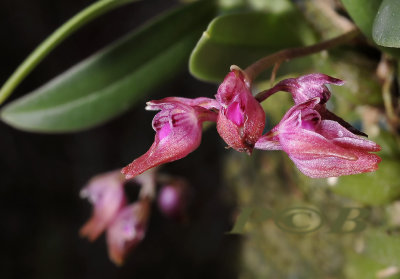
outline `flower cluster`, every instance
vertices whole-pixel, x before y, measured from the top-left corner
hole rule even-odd
[[[128,254],[145,236],[150,215],[151,202],[156,198],[156,185],[160,184],[160,190],[158,194],[158,206],[161,213],[165,216],[177,221],[183,221],[186,215],[187,196],[188,190],[186,181],[178,177],[162,176],[160,177],[154,169],[135,177],[133,181],[141,187],[138,200],[129,204],[125,192],[125,188],[128,181],[123,176],[119,170],[110,172],[96,176],[89,181],[88,185],[81,190],[81,197],[86,198],[94,205],[92,217],[83,226],[80,231],[80,235],[87,238],[91,241],[95,240],[105,231],[108,249],[109,257],[116,265],[121,265]]]
[[[169,97],[161,100],[148,102],[146,109],[151,110],[161,110],[153,119],[153,128],[156,132],[154,143],[146,153],[121,170],[127,178],[131,178],[153,167],[185,157],[199,146],[202,133],[202,122],[207,121],[216,122],[218,132],[229,147],[241,152],[251,154],[254,148],[265,150],[284,150],[301,172],[310,177],[317,178],[331,177],[375,171],[381,159],[376,155],[369,152],[380,151],[380,146],[365,138],[365,134],[359,131],[327,109],[325,103],[329,100],[331,93],[325,84],[343,85],[343,81],[321,74],[311,74],[300,77],[283,80],[270,89],[258,94],[256,98],[251,94],[251,85],[244,72],[234,65],[230,72],[219,87],[214,99],[204,97],[195,99]],[[262,135],[265,125],[265,114],[260,103],[279,90],[291,93],[295,104],[283,117],[279,124],[270,131]]]

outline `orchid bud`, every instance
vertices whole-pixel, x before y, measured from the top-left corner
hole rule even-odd
[[[305,75],[298,78],[292,78],[286,79],[281,81],[272,88],[267,91],[263,94],[265,96],[260,98],[260,101],[262,101],[276,92],[281,91],[285,91],[291,93],[294,100],[295,104],[299,104],[307,101],[313,98],[318,97],[320,100],[320,104],[325,104],[329,99],[331,95],[330,91],[325,84],[343,85],[344,83],[342,80],[331,77],[327,75],[318,73],[313,74]]]
[[[127,179],[134,177],[155,166],[180,159],[186,156],[197,148],[201,142],[202,128],[202,122],[207,121],[216,121],[216,113],[200,105],[206,106],[205,98],[201,98],[197,105],[196,99],[192,100],[184,98],[178,98],[172,97],[161,100],[148,102],[146,110],[161,110],[153,119],[153,128],[156,132],[154,143],[146,153],[121,170],[125,174]]]
[[[250,86],[247,81],[244,73],[236,67],[232,67],[230,72],[219,87],[216,95],[216,99],[219,103],[221,107],[218,116],[217,125],[217,129],[220,135],[228,145],[238,151],[243,152],[251,153],[256,142],[262,134],[265,124],[265,114],[261,106],[251,93]]]
[[[301,104],[296,105],[289,110],[277,126],[259,140],[255,147],[266,150],[269,149],[283,149],[289,156],[301,172],[308,176],[313,178],[334,177],[345,175],[362,173],[374,171],[378,168],[378,163],[382,160],[376,155],[369,152],[377,152],[381,149],[379,145],[355,134],[335,121],[324,119],[317,109],[325,109],[319,105],[320,101],[318,97]]]
[[[158,195],[158,205],[162,213],[166,216],[173,219],[178,220],[182,219],[185,215],[184,211],[186,207],[187,201],[187,185],[183,181],[177,180],[173,180],[170,184],[164,185],[161,189]]]
[[[112,261],[117,265],[121,265],[129,252],[145,237],[150,210],[150,203],[148,199],[144,199],[134,203],[134,204],[124,207],[118,214],[115,219],[110,225],[107,230],[106,236],[109,256]]]
[[[121,207],[125,205],[126,201],[123,187],[124,183],[124,179],[119,171],[110,172],[93,177],[87,186],[81,190],[80,195],[83,198],[87,198],[94,206],[92,218],[80,229],[80,235],[86,237],[91,241],[94,241],[103,232],[119,211]]]

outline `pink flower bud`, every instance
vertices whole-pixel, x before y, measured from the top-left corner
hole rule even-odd
[[[109,256],[112,261],[117,265],[121,265],[129,252],[145,237],[150,210],[150,202],[146,198],[145,200],[141,200],[131,205],[124,207],[118,214],[115,219],[110,225],[107,230],[106,236]]]
[[[125,174],[127,179],[134,177],[155,166],[180,159],[186,156],[200,145],[202,130],[202,122],[207,121],[215,121],[217,113],[208,109],[217,103],[209,98],[201,98],[192,100],[184,98],[171,97],[156,101],[147,102],[146,110],[161,110],[153,119],[153,128],[156,132],[154,143],[146,153],[121,170]]]
[[[186,207],[187,195],[187,186],[183,181],[175,180],[169,184],[162,187],[158,195],[158,205],[162,213],[168,217],[174,219],[179,220],[183,218],[185,214],[184,211]]]
[[[80,195],[83,198],[87,198],[94,206],[93,214],[91,218],[80,230],[80,235],[86,237],[91,241],[95,240],[106,228],[116,215],[122,206],[124,206],[126,202],[123,186],[124,182],[124,178],[119,171],[114,171],[108,173],[102,174],[92,178],[87,186],[81,190]]]
[[[378,168],[378,163],[382,160],[378,156],[369,152],[375,152],[381,150],[380,146],[373,142],[354,134],[336,121],[324,119],[318,110],[325,111],[323,106],[317,105],[320,101],[318,97],[301,104],[296,105],[289,110],[277,126],[259,140],[255,147],[266,150],[277,149],[283,149],[289,156],[302,173],[313,178],[334,177],[345,175],[362,173],[374,171]]]
[[[220,135],[228,145],[238,151],[243,152],[251,153],[256,142],[262,134],[265,124],[265,114],[260,104],[253,96],[250,91],[250,86],[246,81],[244,73],[239,69],[232,67],[232,71],[227,75],[220,86],[216,95],[216,99],[219,103],[221,107],[218,116],[217,125],[217,129]]]

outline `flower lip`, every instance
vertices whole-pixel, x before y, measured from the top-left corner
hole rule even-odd
[[[227,109],[227,118],[237,125],[241,127],[244,123],[244,112],[242,108],[240,107],[240,103],[238,102],[233,102]]]
[[[170,123],[167,123],[162,126],[162,127],[159,131],[159,140],[161,141],[169,135],[172,129],[171,130]]]

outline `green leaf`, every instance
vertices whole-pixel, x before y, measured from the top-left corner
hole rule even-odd
[[[198,43],[190,58],[189,67],[192,74],[199,79],[212,82],[222,80],[229,70],[230,65],[234,64],[244,68],[258,59],[267,55],[285,48],[299,46],[314,43],[316,39],[312,30],[307,24],[300,13],[295,8],[278,13],[268,13],[250,12],[224,15],[217,18],[212,21]],[[290,71],[296,71],[296,68],[292,62]],[[279,73],[289,70],[283,66]]]
[[[367,0],[369,1],[361,0],[341,0],[347,11],[355,23],[361,30],[366,37],[372,42],[375,42],[373,36],[373,30],[374,22],[378,12],[380,5],[383,4],[381,0]],[[391,48],[383,47],[377,47],[382,51],[390,54],[400,59],[400,50]]]
[[[332,190],[336,193],[353,199],[369,205],[378,205],[385,204],[395,199],[400,196],[400,181],[398,178],[398,171],[400,168],[400,162],[395,159],[384,158],[379,165],[379,169],[374,172],[362,174],[339,177],[337,183]]]
[[[361,0],[341,0],[347,11],[353,20],[356,24],[361,30],[364,34],[366,36],[372,41],[372,28],[375,17],[377,13],[382,0],[367,0],[369,1]]]
[[[127,110],[139,100],[148,92],[185,68],[189,55],[202,31],[214,14],[215,10],[214,1],[200,1],[175,10],[152,21],[139,30],[132,33],[96,54],[83,61],[28,95],[11,103],[1,111],[1,117],[3,121],[19,129],[38,132],[71,132],[86,129],[100,124]]]
[[[387,47],[393,47],[400,48],[400,1],[396,0],[383,0],[374,21],[372,35],[375,42],[379,45]]]

